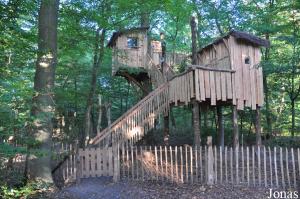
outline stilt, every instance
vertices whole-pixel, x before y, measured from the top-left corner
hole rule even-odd
[[[218,129],[219,143],[219,147],[220,145],[223,150],[224,148],[224,121],[222,111],[222,106],[217,106],[217,110],[218,124]]]
[[[201,142],[200,133],[200,114],[199,107],[200,109],[199,102],[197,102],[195,98],[194,100],[193,98],[192,103],[193,109],[192,107],[193,119],[194,137],[194,145],[200,147]],[[197,26],[196,22],[195,17],[192,16],[190,22],[192,38],[192,64],[197,64]]]
[[[196,146],[200,146],[201,144],[201,138],[200,134],[201,136],[200,127],[200,114],[199,107],[200,109],[199,103],[195,100],[192,101],[193,109],[192,107],[193,116],[193,120],[194,136],[194,145]]]
[[[164,143],[167,147],[169,144],[169,115],[165,115],[167,116],[164,116]]]
[[[261,124],[260,119],[261,121],[261,115],[260,108],[261,107],[257,106],[255,112],[255,122],[254,120],[255,125],[256,139],[256,144],[257,146],[261,146],[262,143],[261,138]]]
[[[236,106],[232,106],[232,114],[233,130],[233,146],[234,148],[238,147],[239,143],[239,136],[238,121],[238,111]]]

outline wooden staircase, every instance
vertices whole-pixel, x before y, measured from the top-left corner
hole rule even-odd
[[[134,106],[126,112],[109,126],[98,134],[95,138],[91,140],[90,144],[100,144],[100,146],[109,146],[116,143],[123,143],[131,145],[139,140],[150,130],[154,127],[154,122],[159,114],[168,114],[169,110],[169,83],[165,82],[150,93],[140,101]]]

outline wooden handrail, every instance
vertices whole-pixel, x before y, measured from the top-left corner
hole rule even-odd
[[[98,135],[90,141],[90,144],[94,144],[98,141],[109,135],[110,131],[120,122],[124,119],[131,116],[131,115],[135,113],[133,112],[137,109],[152,98],[154,96],[158,93],[159,93],[165,89],[168,88],[168,82],[167,82],[163,84],[149,94],[135,105],[124,113],[123,115],[116,120],[108,127],[103,130],[102,130],[100,135]]]
[[[209,67],[207,67],[199,65],[188,65],[189,68],[195,69],[199,69],[211,71],[222,72],[226,72],[235,73],[235,70],[227,69],[221,69]]]

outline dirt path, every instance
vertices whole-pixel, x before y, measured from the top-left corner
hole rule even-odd
[[[113,183],[111,178],[96,178],[92,179],[83,179],[79,186],[73,185],[62,190],[54,196],[55,199],[126,199],[195,199],[241,199],[239,198],[248,199],[262,199],[267,198],[270,189],[262,188],[249,188],[242,186],[230,186],[216,185],[211,187],[198,185],[189,185],[161,184],[153,182],[122,181],[118,183]]]

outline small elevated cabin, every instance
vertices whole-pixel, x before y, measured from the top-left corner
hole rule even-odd
[[[161,63],[161,56],[162,50],[160,41],[153,41],[149,42],[149,39],[147,33],[149,27],[141,27],[137,28],[126,29],[116,32],[114,32],[107,46],[113,49],[112,66],[112,72],[114,76],[120,68],[136,68],[151,69],[152,66],[156,66],[159,67]],[[187,56],[186,54],[182,53],[167,53],[165,62],[170,66],[181,63]]]
[[[137,28],[128,29],[116,32],[114,32],[107,46],[113,48],[113,56],[112,73],[115,74],[121,66],[123,67],[146,68],[147,64],[147,58],[148,40],[147,35],[148,27],[141,27]]]
[[[234,91],[236,100],[233,99],[233,103],[240,110],[244,108],[244,106],[251,107],[256,110],[256,106],[262,106],[263,102],[263,83],[262,70],[259,64],[261,60],[261,55],[260,46],[269,47],[269,43],[268,41],[247,33],[239,31],[231,31],[226,35],[216,40],[212,43],[199,50],[197,56],[197,64],[208,68],[222,70],[230,70],[234,72],[232,79],[232,88]],[[216,81],[220,77],[216,76]],[[225,84],[220,86],[226,86]]]

